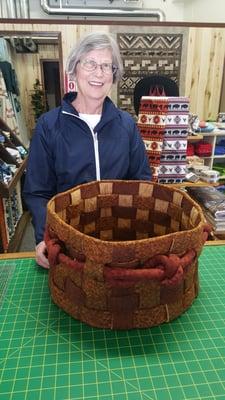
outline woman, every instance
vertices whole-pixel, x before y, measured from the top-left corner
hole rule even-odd
[[[50,268],[46,255],[46,246],[43,240],[46,216],[46,204],[52,196],[80,184],[95,180],[106,179],[135,179],[148,180],[152,178],[143,142],[132,117],[127,113],[117,108],[107,96],[113,86],[122,76],[123,68],[118,46],[112,37],[104,33],[92,33],[85,37],[72,51],[68,59],[67,68],[68,74],[76,80],[77,93],[70,92],[65,95],[61,106],[54,109],[44,114],[39,118],[31,143],[23,195],[26,203],[32,215],[36,241],[36,262],[44,268]]]

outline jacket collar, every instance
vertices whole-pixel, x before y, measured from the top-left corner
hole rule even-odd
[[[104,101],[103,106],[102,116],[100,121],[97,127],[101,127],[102,126],[106,123],[114,118],[118,115],[118,110],[117,108],[109,97],[107,96]],[[80,115],[72,105],[73,100],[77,97],[77,92],[69,92],[64,95],[62,103],[62,111],[65,111],[76,115]]]
[[[73,102],[77,95],[77,93],[75,92],[69,92],[65,94],[62,101],[62,111],[64,111],[78,115],[78,113],[74,107],[72,106],[72,102]]]

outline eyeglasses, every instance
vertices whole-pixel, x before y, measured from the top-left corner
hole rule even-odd
[[[115,74],[118,69],[119,68],[111,63],[105,63],[99,64],[93,60],[88,60],[88,59],[86,60],[81,60],[79,61],[83,69],[89,72],[92,72],[96,70],[98,66],[101,68],[102,72],[108,75],[111,74]]]

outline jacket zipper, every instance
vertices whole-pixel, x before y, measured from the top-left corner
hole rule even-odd
[[[70,115],[72,116],[79,119],[85,123],[89,128],[92,134],[92,136],[94,144],[95,163],[96,167],[96,179],[97,181],[101,179],[100,172],[100,161],[99,156],[98,139],[97,132],[95,133],[88,123],[82,119],[78,116],[74,114],[64,111],[61,112],[64,114]]]

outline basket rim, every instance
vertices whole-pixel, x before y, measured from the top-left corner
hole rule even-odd
[[[75,233],[81,239],[88,238],[92,243],[101,244],[99,243],[120,246],[124,246],[125,244],[142,243],[142,244],[151,241],[153,244],[155,240],[157,242],[161,239],[165,238],[178,237],[189,233],[193,233],[200,229],[204,225],[206,224],[206,220],[203,212],[199,204],[191,198],[189,194],[178,188],[168,187],[162,184],[155,182],[144,180],[114,180],[110,179],[108,180],[92,181],[87,183],[78,185],[74,187],[63,192],[58,193],[51,198],[47,204],[47,219],[46,224],[48,221],[48,213],[52,216],[66,228],[71,232]],[[85,185],[92,185],[98,183],[114,183],[112,182],[130,183],[132,182],[149,184],[153,186],[158,186],[170,191],[176,192],[181,194],[195,206],[199,213],[201,219],[197,226],[191,229],[175,232],[170,233],[163,235],[148,238],[129,240],[120,241],[108,240],[104,240],[88,235],[69,225],[59,217],[57,213],[50,208],[55,199],[63,195],[68,194],[76,190],[78,190]],[[64,239],[59,237],[60,241]]]

